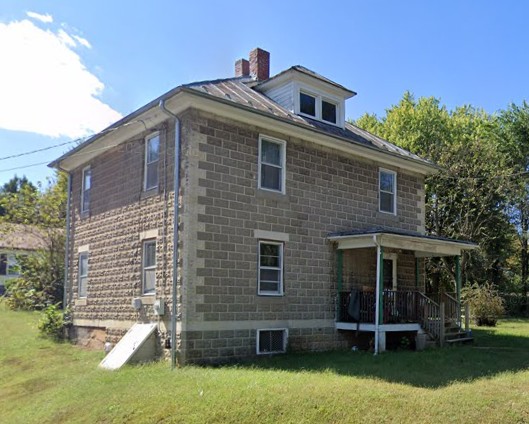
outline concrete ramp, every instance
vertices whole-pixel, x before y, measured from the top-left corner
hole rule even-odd
[[[150,323],[148,324],[134,324],[106,357],[102,361],[99,365],[100,368],[111,370],[115,370],[130,362],[144,362],[153,359],[156,351],[155,346],[156,342],[154,332],[157,327],[157,323]]]

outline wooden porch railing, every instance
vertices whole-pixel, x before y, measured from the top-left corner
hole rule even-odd
[[[435,339],[440,340],[442,339],[444,327],[444,320],[441,308],[439,304],[430,298],[419,292],[418,293],[418,299],[419,323],[423,329]]]
[[[381,324],[402,323],[418,322],[418,317],[417,298],[418,292],[414,291],[400,291],[384,290],[383,296],[384,310],[383,320]],[[361,323],[375,323],[376,297],[375,292],[367,291],[361,291],[359,294],[359,314]],[[350,292],[340,292],[340,304],[338,321],[343,322],[354,322],[348,313],[348,309]]]

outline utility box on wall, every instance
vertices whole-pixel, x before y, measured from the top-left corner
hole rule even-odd
[[[165,303],[163,299],[159,299],[154,302],[153,307],[154,313],[159,316],[163,316],[165,313]]]

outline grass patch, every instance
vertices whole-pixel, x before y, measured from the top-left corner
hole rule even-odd
[[[171,371],[168,363],[162,362],[141,366],[127,367],[117,372],[98,370],[97,365],[104,355],[98,352],[89,352],[65,343],[59,344],[38,337],[36,328],[37,314],[7,311],[0,307],[0,423],[51,423],[270,423],[285,422],[298,423],[465,422],[516,423],[529,421],[529,320],[502,320],[496,329],[474,330],[476,345],[421,352],[394,352],[376,356],[362,352],[342,352],[284,355],[242,365],[221,367],[187,367]]]

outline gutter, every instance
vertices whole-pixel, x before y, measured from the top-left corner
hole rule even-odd
[[[166,108],[164,99],[161,99],[158,105],[161,111],[170,117],[175,118],[174,162],[174,203],[173,226],[173,257],[172,263],[173,267],[172,274],[172,299],[171,322],[171,369],[176,368],[176,335],[177,315],[178,311],[177,306],[177,287],[178,277],[179,247],[179,235],[178,231],[179,213],[178,201],[180,182],[180,121],[178,117]]]

